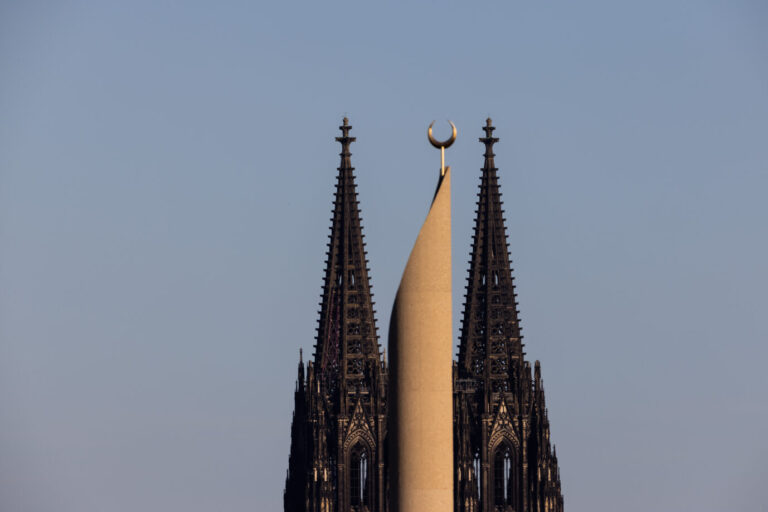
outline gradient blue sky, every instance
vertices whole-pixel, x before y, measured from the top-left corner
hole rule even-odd
[[[3,512],[281,511],[298,349],[311,354],[339,148],[334,139],[343,114],[348,114],[359,141],[352,146],[382,336],[403,265],[430,201],[440,157],[424,137],[429,121],[453,119],[460,137],[446,157],[453,170],[455,333],[458,323],[482,153],[481,126],[489,114],[498,128],[497,156],[528,356],[541,361],[568,511],[768,510],[768,269],[768,8],[763,1],[648,1],[638,2],[311,2],[3,2],[0,11],[0,502]]]

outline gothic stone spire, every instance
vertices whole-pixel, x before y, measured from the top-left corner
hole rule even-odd
[[[323,287],[320,315],[313,359],[306,364],[306,384],[303,388],[305,396],[297,400],[295,422],[305,419],[292,433],[290,468],[285,490],[285,512],[307,512],[365,510],[372,512],[385,512],[385,475],[384,454],[387,376],[379,350],[354,173],[351,163],[350,145],[354,141],[348,119],[344,117],[340,137],[336,138],[341,147]],[[300,363],[299,374],[301,380],[303,367]]]
[[[489,118],[484,128],[485,137],[480,138],[485,150],[460,343],[455,383],[455,422],[457,448],[455,452],[456,512],[540,511],[563,512],[563,503],[556,460],[549,444],[549,429],[539,362],[535,363],[533,373],[530,363],[524,361],[515,291],[511,273],[497,172],[494,160],[493,146],[499,140],[492,136],[494,129]],[[471,477],[472,485],[464,485],[462,479]]]
[[[342,136],[335,139],[342,145],[340,165],[338,171],[332,223],[327,258],[315,355],[315,364],[321,384],[327,394],[353,392],[359,386],[369,386],[371,382],[364,382],[366,375],[378,378],[381,366],[368,271],[355,183],[354,168],[351,164],[350,144],[357,139],[349,135],[351,127],[346,116],[341,127]],[[347,410],[346,400],[340,400],[339,411]]]
[[[509,391],[515,368],[519,367],[523,354],[515,290],[510,265],[507,240],[497,173],[494,161],[493,145],[500,140],[492,136],[494,128],[489,117],[484,128],[486,136],[479,139],[485,146],[485,157],[478,197],[475,225],[459,350],[459,366],[460,378],[480,378],[493,387],[492,391]]]

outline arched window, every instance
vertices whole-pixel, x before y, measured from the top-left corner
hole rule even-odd
[[[481,485],[482,477],[482,470],[480,452],[481,451],[477,450],[474,455],[473,465],[474,473],[475,483],[477,490],[478,509],[482,510],[480,503],[482,499],[482,489]]]
[[[350,483],[349,488],[350,492],[349,499],[350,506],[355,510],[365,510],[364,506],[369,510],[371,509],[370,498],[370,485],[371,477],[369,469],[369,456],[367,451],[362,444],[357,444],[352,449],[350,455]]]
[[[516,501],[517,473],[513,448],[505,442],[498,447],[495,453],[493,461],[494,504],[498,507],[514,506]]]

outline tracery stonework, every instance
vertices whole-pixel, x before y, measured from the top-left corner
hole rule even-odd
[[[292,432],[291,451],[284,498],[285,512],[385,511],[385,474],[386,370],[378,343],[354,174],[350,159],[350,145],[356,138],[348,136],[351,128],[346,117],[341,128],[342,136],[335,139],[342,144],[341,161],[338,171],[333,214],[314,357],[305,367],[301,359],[299,364]]]
[[[524,360],[522,338],[503,215],[501,196],[492,146],[499,140],[492,136],[494,128],[488,118],[485,128],[486,136],[479,139],[485,146],[485,160],[482,172],[459,348],[459,360],[454,369],[455,507],[459,512],[492,511],[562,511],[563,505],[556,454],[549,440],[549,427],[539,364],[536,360],[533,375],[529,363]]]
[[[457,361],[454,365],[454,504],[455,512],[562,512],[563,503],[556,452],[551,442],[539,361],[532,368],[525,358],[494,155],[493,126],[488,118],[482,139],[485,151]],[[318,329],[313,360],[299,363],[284,502],[285,512],[383,512],[388,510],[386,452],[387,368],[379,346],[350,150],[349,122],[345,117],[338,140],[342,144]]]

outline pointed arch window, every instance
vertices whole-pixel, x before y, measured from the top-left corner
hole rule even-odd
[[[473,466],[476,489],[477,493],[478,509],[482,510],[482,505],[481,507],[480,501],[482,498],[482,469],[480,451],[476,450],[474,455],[473,462]]]
[[[349,501],[352,511],[363,511],[372,509],[371,502],[371,488],[372,477],[370,469],[370,459],[368,451],[362,443],[358,443],[352,449],[350,453],[349,494]]]
[[[493,481],[494,485],[493,489],[494,501],[495,506],[503,510],[512,510],[517,500],[517,470],[515,454],[514,450],[510,444],[503,442],[497,449],[494,455],[493,462]]]

